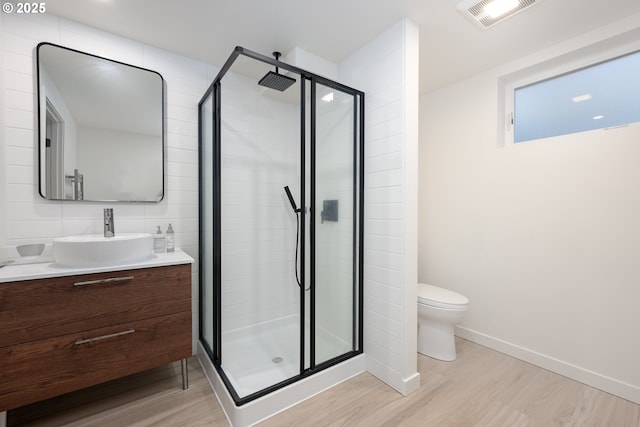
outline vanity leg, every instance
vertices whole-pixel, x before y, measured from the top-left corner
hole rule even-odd
[[[188,372],[187,359],[185,358],[186,359],[181,359],[181,364],[182,382],[182,386],[183,390],[187,390],[189,386],[188,379]],[[1,425],[0,425],[0,427],[6,427]]]
[[[7,412],[5,411],[1,412],[0,413],[0,427],[7,427]]]

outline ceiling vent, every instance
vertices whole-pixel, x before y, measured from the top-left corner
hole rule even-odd
[[[541,0],[465,0],[458,4],[457,9],[471,20],[482,29],[486,29],[542,1]]]

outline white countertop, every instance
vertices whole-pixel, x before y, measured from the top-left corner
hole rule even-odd
[[[0,268],[0,283],[66,276],[135,269],[183,264],[192,264],[195,260],[179,248],[173,252],[161,253],[155,254],[150,258],[144,261],[130,264],[117,265],[105,267],[89,267],[77,268],[61,266],[53,262],[27,264],[11,265]]]

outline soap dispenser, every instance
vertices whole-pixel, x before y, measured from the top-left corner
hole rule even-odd
[[[161,253],[165,251],[165,237],[161,230],[160,226],[157,226],[157,230],[153,237],[154,251],[156,253]]]
[[[174,252],[175,246],[175,240],[174,231],[171,223],[169,223],[168,228],[166,232],[166,251],[169,252]]]

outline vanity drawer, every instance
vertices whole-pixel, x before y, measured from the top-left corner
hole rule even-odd
[[[0,347],[117,324],[191,310],[191,264],[169,266],[43,279],[0,284]]]
[[[191,334],[191,311],[150,319],[136,321],[94,330],[26,343],[10,347],[0,348],[0,358],[2,365],[0,372],[0,411],[13,408],[158,366],[191,356],[192,351]]]

